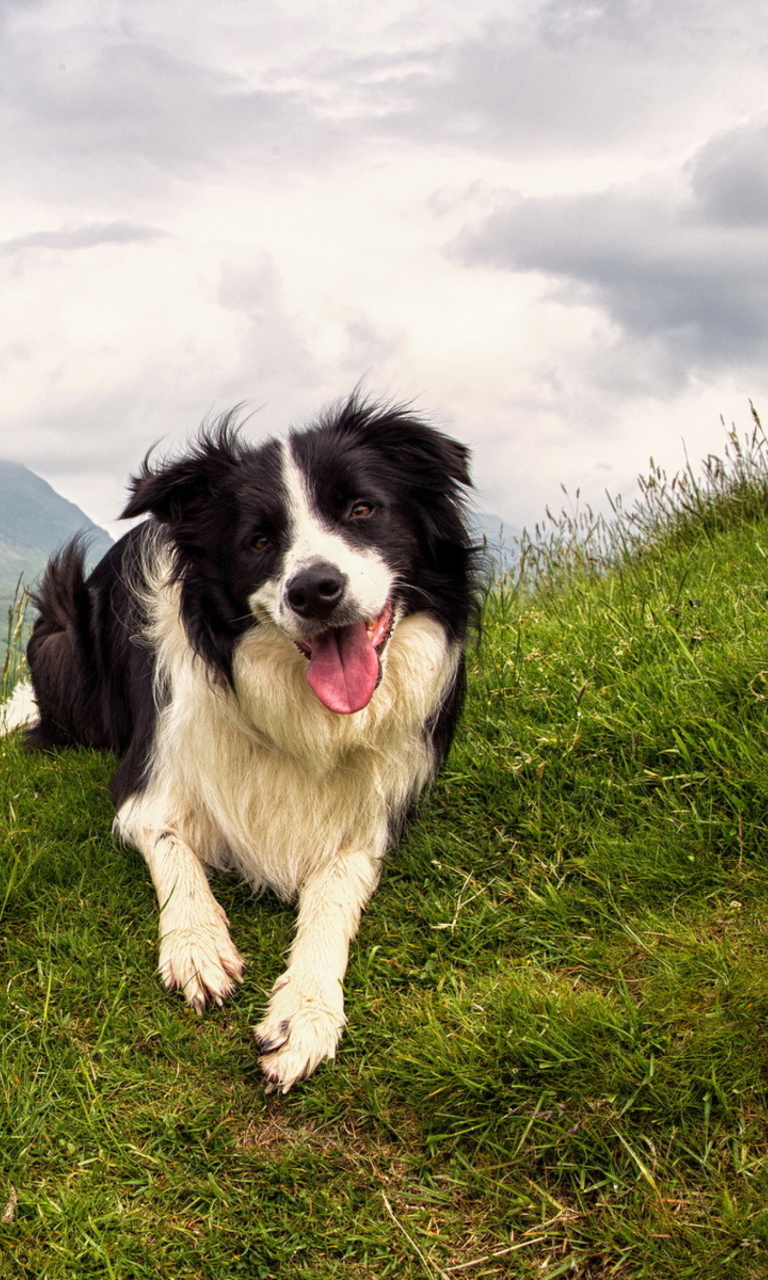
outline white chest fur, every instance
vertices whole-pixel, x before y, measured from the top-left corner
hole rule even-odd
[[[210,865],[235,870],[257,889],[269,887],[283,898],[293,898],[308,875],[349,848],[379,859],[385,851],[389,825],[430,780],[434,762],[423,728],[454,678],[458,657],[447,645],[442,628],[425,613],[405,618],[396,626],[383,657],[382,679],[368,707],[352,715],[338,715],[323,706],[306,682],[306,658],[268,621],[248,632],[239,643],[234,662],[235,691],[214,683],[202,662],[190,650],[170,590],[155,615],[153,631],[159,670],[171,696],[159,716],[147,791],[120,811],[120,828],[129,840],[136,820],[142,828],[172,827]]]

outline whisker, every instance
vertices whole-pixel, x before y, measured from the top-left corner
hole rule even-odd
[[[423,596],[427,601],[432,601],[432,594],[419,587],[414,583],[409,582],[402,578],[396,578],[396,585],[416,594]]]

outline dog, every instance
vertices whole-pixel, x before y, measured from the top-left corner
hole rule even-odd
[[[465,692],[465,649],[476,617],[476,561],[465,509],[469,451],[402,407],[372,403],[355,394],[300,431],[256,445],[246,442],[232,412],[203,428],[183,456],[143,464],[122,517],[148,516],[118,541],[86,579],[83,543],[76,540],[51,559],[34,600],[38,612],[27,651],[35,709],[24,688],[16,696],[29,747],[44,750],[80,744],[117,753],[121,760],[112,784],[116,834],[143,854],[152,876],[160,913],[159,974],[196,1010],[225,1001],[241,978],[244,963],[209,885],[209,870],[235,871],[254,888],[298,903],[298,922],[286,970],[276,980],[255,1037],[268,1089],[284,1093],[335,1053],[345,1022],[342,982],[362,911],[376,886],[385,852],[398,838],[420,792],[433,779],[451,744]]]

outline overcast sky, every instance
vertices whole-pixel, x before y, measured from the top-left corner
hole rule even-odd
[[[299,423],[361,382],[374,394],[409,400],[473,448],[481,504],[515,525],[535,523],[547,503],[560,505],[560,483],[598,503],[605,489],[628,496],[651,454],[671,471],[706,454],[724,442],[720,415],[747,429],[750,397],[768,420],[768,18],[753,0],[421,0],[362,6],[349,0],[0,0],[0,108],[3,112],[0,223],[2,411],[0,455],[23,461],[115,534],[127,476],[155,440],[172,449],[208,415],[245,403],[253,438]]]

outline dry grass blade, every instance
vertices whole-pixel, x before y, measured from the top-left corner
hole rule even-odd
[[[14,1221],[18,1199],[18,1194],[15,1187],[11,1184],[9,1198],[2,1215],[2,1223],[8,1225]]]
[[[521,1241],[509,1246],[464,1263],[450,1265],[445,1269],[447,1273],[454,1273],[472,1268],[497,1259],[531,1246],[546,1241],[547,1236],[539,1236],[528,1240]]]
[[[408,1242],[421,1261],[428,1276],[432,1279],[434,1273],[442,1280],[446,1280],[447,1272],[427,1258],[419,1246],[396,1216],[386,1195],[382,1190],[381,1195],[386,1209],[393,1222]]]

